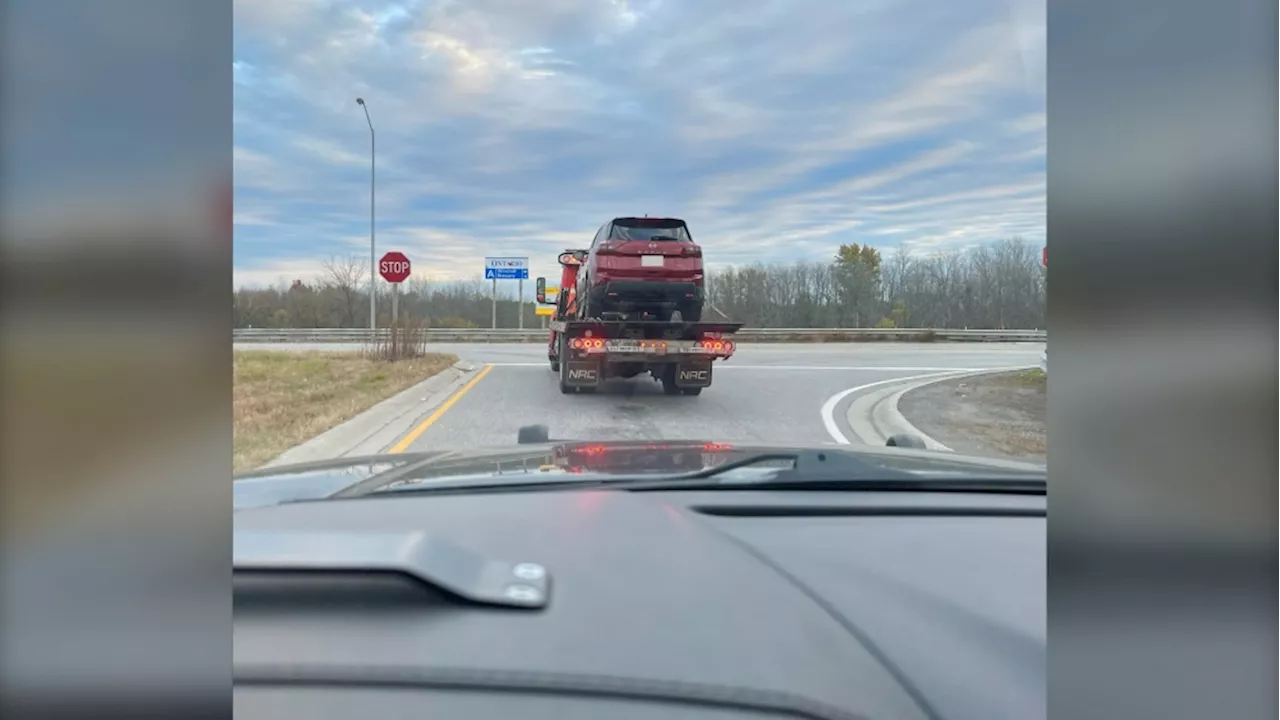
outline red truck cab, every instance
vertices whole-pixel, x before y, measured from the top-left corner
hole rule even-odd
[[[587,250],[567,250],[559,255],[558,261],[562,267],[560,286],[555,304],[555,309],[551,319],[555,321],[575,317],[577,310],[577,277],[587,255]],[[545,278],[538,277],[536,283],[536,301],[542,304],[547,304],[546,295]],[[557,334],[553,329],[549,335],[549,353],[553,349],[557,341]]]

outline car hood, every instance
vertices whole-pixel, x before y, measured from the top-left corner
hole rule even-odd
[[[683,474],[711,468],[759,454],[817,449],[851,453],[892,470],[906,470],[928,475],[1043,475],[1043,465],[905,448],[823,445],[742,445],[712,441],[605,441],[601,442],[549,442],[511,447],[352,457],[319,462],[266,468],[237,476],[233,485],[233,506],[236,510],[296,501],[320,499],[338,494],[349,495],[408,485],[421,485],[469,480],[487,484],[497,481],[523,482]]]

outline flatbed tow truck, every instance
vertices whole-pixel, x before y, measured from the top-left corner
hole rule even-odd
[[[660,382],[666,395],[697,395],[712,384],[714,361],[731,358],[736,348],[731,336],[742,328],[742,323],[710,321],[687,322],[679,320],[661,321],[646,316],[628,317],[580,318],[575,296],[577,273],[586,255],[584,250],[569,250],[559,255],[562,277],[555,312],[549,325],[548,358],[551,370],[558,373],[560,391],[565,394],[594,392],[610,378],[630,378],[647,373]],[[544,278],[537,278],[537,298],[540,303],[547,304]]]

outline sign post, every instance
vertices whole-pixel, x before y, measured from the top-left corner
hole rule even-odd
[[[485,257],[485,278],[492,280],[492,327],[496,329],[497,280],[504,280],[513,279],[520,281],[519,286],[520,299],[522,303],[523,280],[528,279],[528,257]],[[519,327],[523,330],[523,313],[518,311],[519,321]]]
[[[392,325],[394,326],[398,317],[398,287],[411,273],[411,264],[408,258],[402,252],[392,251],[385,254],[378,264],[379,273],[384,280],[392,285],[392,308],[391,313]]]

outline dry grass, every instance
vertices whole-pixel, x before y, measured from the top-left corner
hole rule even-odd
[[[960,452],[984,456],[1000,456],[1044,461],[1047,457],[1047,405],[1046,378],[1043,372],[1035,369],[981,375],[954,379],[928,385],[906,394],[900,403],[900,409],[914,425]]]
[[[992,376],[993,382],[1012,387],[1031,389],[1043,392],[1047,391],[1047,375],[1041,370],[1037,368],[1023,371],[1002,374]]]
[[[234,430],[234,471],[239,472],[257,467],[293,447],[351,418],[378,403],[446,369],[458,360],[454,355],[432,354],[391,362],[352,353],[239,351],[234,354],[233,426]]]
[[[364,350],[364,355],[369,358],[387,361],[398,361],[429,356],[426,332],[427,324],[422,320],[405,316],[399,319],[397,323],[387,328],[388,334],[368,344]]]

